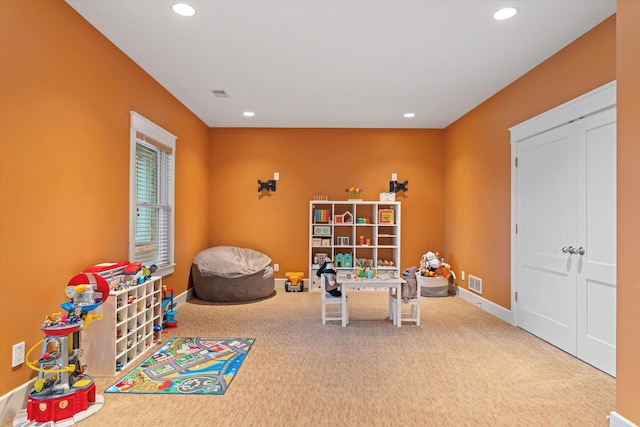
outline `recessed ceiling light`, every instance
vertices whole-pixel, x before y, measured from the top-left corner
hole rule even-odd
[[[196,10],[191,6],[185,3],[175,3],[177,4],[173,4],[172,8],[174,12],[182,16],[192,16],[196,14]]]
[[[403,116],[406,118],[411,118],[415,117],[415,113],[405,113]]]
[[[519,11],[515,8],[511,7],[507,7],[501,9],[497,11],[493,14],[493,19],[498,20],[506,20],[511,18],[516,15]]]
[[[255,116],[255,113],[253,112],[247,111],[242,114],[246,117],[251,117]]]

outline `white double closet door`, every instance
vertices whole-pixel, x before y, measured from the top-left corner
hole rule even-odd
[[[616,111],[614,106],[517,142],[515,149],[517,159],[515,215],[517,230],[515,235],[516,323],[524,329],[605,372],[615,377],[616,328]]]

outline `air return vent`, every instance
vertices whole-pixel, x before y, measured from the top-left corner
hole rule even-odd
[[[212,89],[211,91],[215,97],[220,98],[228,98],[230,97],[225,90],[216,90]]]
[[[474,276],[472,275],[468,275],[469,287],[470,290],[477,292],[477,293],[482,294],[482,279]]]

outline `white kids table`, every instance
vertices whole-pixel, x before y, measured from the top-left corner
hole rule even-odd
[[[406,282],[403,278],[385,279],[356,279],[340,279],[337,281],[341,284],[342,302],[342,308],[346,307],[347,289],[362,288],[376,288],[385,287],[389,289],[389,293],[391,294],[394,288],[396,291],[396,295],[395,302],[397,305],[395,313],[401,313],[401,304],[402,300],[401,295],[401,285]],[[342,309],[342,326],[346,327],[348,320],[348,310]],[[393,318],[394,326],[401,327],[401,316],[399,314]],[[393,317],[391,311],[389,314],[390,318]]]

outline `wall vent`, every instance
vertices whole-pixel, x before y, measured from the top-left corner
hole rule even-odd
[[[469,289],[476,292],[477,293],[482,294],[482,279],[474,276],[472,275],[468,275],[468,277]]]

